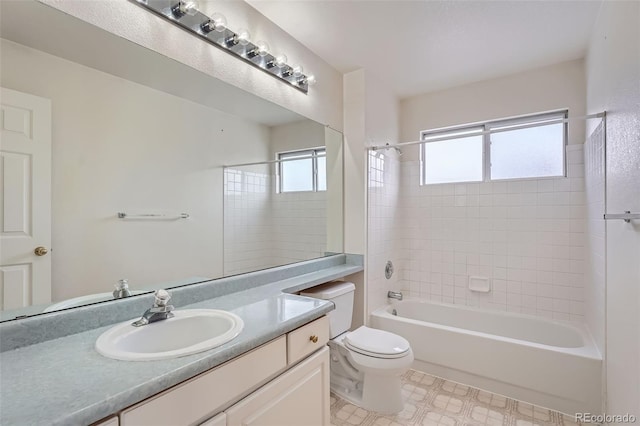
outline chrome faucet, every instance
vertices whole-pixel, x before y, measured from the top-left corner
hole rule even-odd
[[[113,291],[113,296],[116,300],[117,299],[123,298],[131,296],[131,293],[128,286],[128,280],[126,279],[122,279],[118,281],[118,282],[115,286],[116,290]]]
[[[403,296],[401,292],[388,291],[387,297],[389,298],[396,299],[400,301],[403,300]]]
[[[175,308],[171,305],[167,305],[171,297],[170,293],[165,290],[161,289],[154,292],[155,300],[152,308],[148,309],[142,316],[140,319],[132,323],[133,326],[137,327],[146,325],[156,321],[165,320],[174,316],[174,315],[171,311]]]

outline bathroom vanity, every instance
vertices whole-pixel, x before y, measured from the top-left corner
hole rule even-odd
[[[267,424],[300,426],[305,425],[329,425],[329,353],[326,345],[329,335],[328,318],[324,316],[215,368],[122,411],[115,416],[98,424],[115,425],[119,417],[119,425],[187,425],[196,424],[209,426]]]
[[[106,303],[0,323],[0,425],[163,425],[212,425],[239,424],[315,425],[328,424],[329,388],[328,322],[325,315],[335,308],[331,302],[299,296],[298,292],[321,283],[341,278],[358,279],[363,268],[361,256],[337,255],[330,257],[223,279],[172,290],[174,309],[218,309],[236,313],[244,322],[244,329],[236,338],[225,344],[207,351],[178,358],[153,361],[121,361],[103,357],[94,348],[97,338],[118,323],[131,320],[146,310],[152,303],[151,295],[141,295],[114,304]]]

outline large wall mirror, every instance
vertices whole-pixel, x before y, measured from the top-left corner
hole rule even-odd
[[[3,1],[1,14],[0,81],[2,88],[2,210],[0,306],[3,320],[113,299],[114,285],[125,278],[132,294],[181,285],[302,261],[343,251],[342,134],[181,64],[35,1]],[[39,143],[50,144],[50,153],[37,147]]]

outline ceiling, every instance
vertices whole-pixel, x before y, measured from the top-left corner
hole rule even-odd
[[[591,32],[601,4],[601,0],[553,1],[415,1],[393,0],[362,1],[296,0],[246,0],[255,8],[317,54],[343,74],[363,67],[384,82],[401,98],[507,75],[560,62],[584,57]]]

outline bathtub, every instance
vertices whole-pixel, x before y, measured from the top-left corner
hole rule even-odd
[[[371,315],[371,326],[401,335],[410,342],[415,357],[414,368],[438,376],[569,414],[580,412],[601,412],[601,356],[588,331],[583,327],[522,314],[483,310],[471,307],[418,300],[404,300],[374,311]]]

